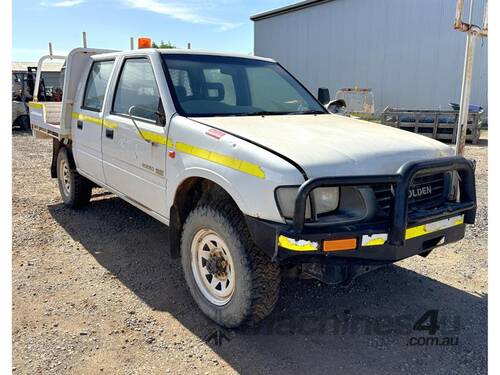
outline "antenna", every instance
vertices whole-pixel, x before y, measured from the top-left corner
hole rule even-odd
[[[87,48],[87,36],[85,30],[82,34],[83,42],[83,48]]]
[[[192,43],[188,42],[187,47],[188,50],[191,49],[191,44]]]
[[[52,56],[53,54],[52,43],[50,42],[48,43],[49,47],[49,56]]]

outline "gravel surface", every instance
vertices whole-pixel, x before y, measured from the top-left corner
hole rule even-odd
[[[54,373],[103,374],[213,374],[364,373],[377,374],[398,373],[473,374],[486,373],[487,339],[487,140],[476,146],[467,146],[467,155],[477,160],[478,215],[476,225],[469,227],[464,241],[436,249],[427,258],[415,257],[359,277],[351,286],[342,288],[325,285],[313,280],[284,280],[279,303],[272,315],[256,329],[220,330],[202,315],[190,297],[184,284],[180,262],[170,259],[168,249],[168,232],[165,226],[123,201],[101,190],[96,190],[90,206],[80,211],[72,211],[62,206],[56,182],[50,176],[51,141],[36,140],[27,134],[15,130],[13,137],[13,368],[14,374]],[[412,329],[414,323],[428,310],[438,310],[439,329],[435,335]],[[435,337],[457,345],[410,345],[412,336],[419,342]]]

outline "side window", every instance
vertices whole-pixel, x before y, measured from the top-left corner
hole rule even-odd
[[[203,71],[207,85],[207,94],[206,92],[207,99],[212,100],[220,101],[224,103],[232,106],[236,105],[236,97],[234,84],[233,80],[233,76],[228,74],[222,73],[220,69],[204,69]]]
[[[113,67],[114,61],[95,61],[93,64],[87,79],[82,108],[99,112],[102,108],[106,89],[111,73]]]
[[[161,100],[151,64],[147,58],[135,58],[126,60],[123,66],[115,93],[112,112],[127,115],[131,106],[135,106],[133,112],[134,116],[154,121],[157,120],[156,112],[161,109]]]

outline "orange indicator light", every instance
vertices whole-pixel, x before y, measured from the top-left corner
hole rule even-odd
[[[328,252],[338,251],[351,250],[355,249],[357,245],[357,241],[356,238],[348,238],[350,239],[328,240],[323,241],[323,251]]]

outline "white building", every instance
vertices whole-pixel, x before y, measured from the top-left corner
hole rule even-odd
[[[448,102],[459,102],[465,48],[466,34],[453,29],[456,0],[308,0],[296,4],[262,13],[251,17],[254,22],[254,55],[274,58],[282,64],[314,93],[321,87],[329,87],[332,97],[339,88],[356,87],[373,88],[376,112],[380,112],[386,106],[415,109],[449,109]],[[487,108],[487,39],[477,40],[471,102]],[[473,23],[482,25],[484,0],[475,0]]]

